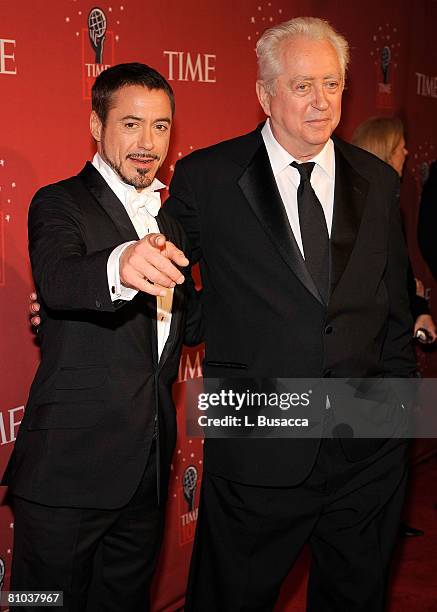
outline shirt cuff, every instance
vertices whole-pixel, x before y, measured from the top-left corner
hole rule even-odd
[[[137,290],[126,287],[121,283],[119,271],[119,261],[122,254],[128,246],[137,241],[132,241],[121,244],[112,251],[107,262],[107,273],[108,285],[112,302],[118,300],[131,301],[139,291]]]

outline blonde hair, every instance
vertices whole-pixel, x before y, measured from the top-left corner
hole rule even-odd
[[[275,91],[275,80],[282,70],[282,50],[284,42],[294,38],[302,36],[316,40],[328,40],[333,46],[337,53],[342,73],[343,83],[349,59],[349,46],[347,40],[332,27],[327,21],[313,17],[298,17],[270,28],[263,33],[256,45],[256,52],[258,60],[258,79],[263,82],[266,89],[273,96]]]
[[[399,143],[404,136],[404,128],[401,120],[396,117],[372,117],[360,124],[356,129],[351,140],[353,144],[372,153],[384,161],[390,164],[394,152]]]

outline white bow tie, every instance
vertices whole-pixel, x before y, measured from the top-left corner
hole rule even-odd
[[[139,193],[133,190],[129,192],[128,200],[133,216],[137,215],[138,211],[143,207],[145,207],[148,213],[154,217],[157,216],[161,206],[161,200],[159,191],[152,191],[145,189]]]

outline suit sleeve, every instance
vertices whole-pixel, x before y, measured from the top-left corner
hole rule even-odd
[[[189,247],[189,257],[191,264],[197,263],[200,259],[202,255],[201,248],[201,239],[199,211],[194,191],[186,171],[182,162],[178,162],[175,167],[175,171],[170,186],[170,196],[165,203],[165,210],[180,223],[188,239]]]
[[[383,359],[386,376],[390,377],[408,377],[415,376],[416,370],[416,362],[412,345],[413,323],[407,287],[408,259],[404,237],[402,230],[399,202],[399,184],[397,178],[394,190],[395,196],[391,198],[388,223],[389,223],[388,256],[384,279],[388,294],[389,306],[388,328],[383,348]]]
[[[170,196],[165,203],[165,211],[175,219],[181,225],[185,235],[184,251],[190,261],[190,267],[183,271],[186,278],[187,294],[187,308],[184,344],[191,346],[198,344],[204,340],[204,333],[201,296],[203,291],[196,291],[192,275],[192,267],[201,257],[201,248],[200,225],[195,195],[182,163],[178,162],[175,167],[175,171],[170,186]]]
[[[52,185],[44,188],[37,192],[30,205],[28,225],[29,237],[29,251],[35,285],[39,295],[49,309],[53,310],[70,311],[91,310],[105,312],[115,312],[115,307],[111,300],[107,278],[107,260],[114,247],[87,254],[84,237],[86,231],[79,205],[60,185]]]

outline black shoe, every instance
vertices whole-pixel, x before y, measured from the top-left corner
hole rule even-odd
[[[405,537],[417,537],[422,536],[424,535],[424,531],[420,529],[417,529],[408,525],[404,523],[401,523],[399,527],[399,535]]]

